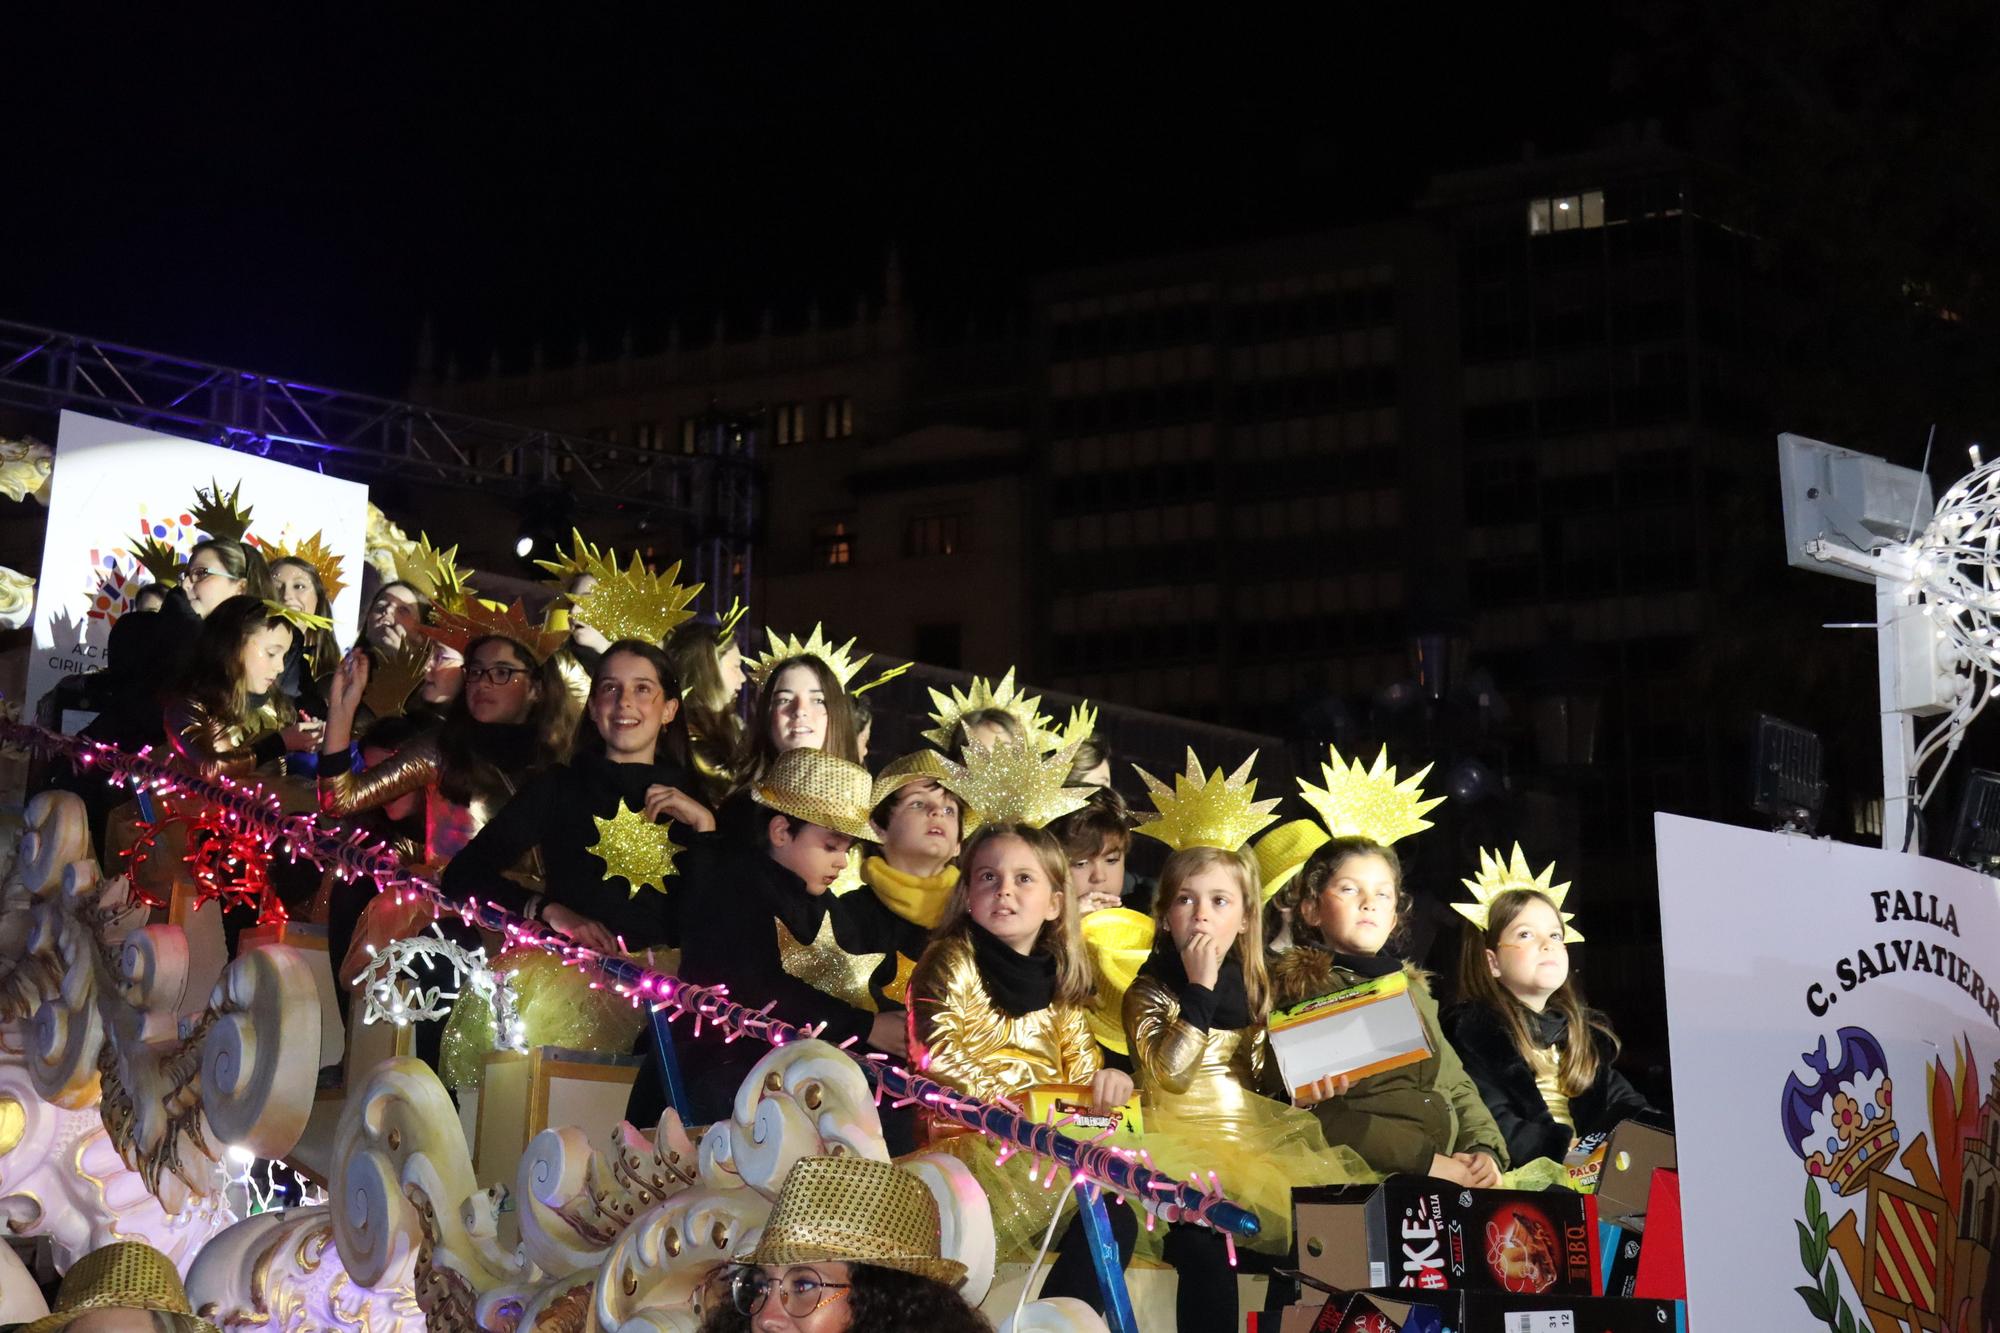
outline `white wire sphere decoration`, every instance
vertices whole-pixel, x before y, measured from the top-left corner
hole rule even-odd
[[[1956,482],[1941,498],[1928,524],[1915,542],[1914,579],[1925,611],[1943,640],[1977,668],[1991,674],[2000,673],[2000,632],[1993,619],[2000,611],[2000,460],[1980,465]]]

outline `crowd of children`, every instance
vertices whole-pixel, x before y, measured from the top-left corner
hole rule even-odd
[[[1062,1096],[1090,1115],[1139,1118],[1152,1159],[1173,1174],[1211,1170],[1265,1227],[1248,1267],[1283,1265],[1291,1188],[1421,1172],[1473,1188],[1546,1178],[1580,1140],[1651,1108],[1614,1067],[1619,1045],[1605,1017],[1585,1006],[1569,969],[1566,891],[1513,855],[1488,855],[1471,887],[1455,1009],[1442,1016],[1430,982],[1396,948],[1410,908],[1393,842],[1426,826],[1414,780],[1330,764],[1326,789],[1300,784],[1320,819],[1275,823],[1250,771],[1204,773],[1195,756],[1171,785],[1142,774],[1155,809],[1143,823],[1112,789],[1112,756],[1086,710],[1059,728],[1006,678],[939,701],[929,748],[864,767],[858,659],[849,644],[778,636],[760,653],[734,621],[694,617],[674,576],[620,565],[583,542],[554,565],[556,611],[540,620],[481,603],[428,541],[405,574],[374,589],[356,648],[341,657],[327,634],[324,560],[267,554],[240,532],[198,545],[180,569],[158,568],[161,609],[127,612],[112,639],[156,654],[164,669],[102,709],[97,734],[125,746],[161,742],[203,767],[309,786],[320,809],[395,847],[454,898],[496,902],[591,950],[637,957],[733,995],[986,1100]],[[1274,1014],[1399,974],[1421,1020],[1427,1052],[1391,1068],[1287,1086],[1266,1036]],[[1086,1254],[1058,1212],[1067,1195],[1031,1186],[983,1139],[884,1110],[891,1150],[942,1149],[960,1156],[989,1191],[1003,1260],[1055,1248],[1048,1291],[1097,1300]],[[641,1015],[530,948],[504,955],[532,1041],[654,1055]],[[350,985],[380,945],[434,926],[427,908],[331,885],[317,900]],[[1231,1261],[1212,1229],[1168,1225],[1160,1251],[1180,1272],[1182,1328],[1236,1327]],[[678,1034],[685,1120],[726,1118],[758,1050],[711,1032]],[[418,1045],[457,1087],[478,1081],[490,1024],[458,1020]],[[655,881],[614,849],[634,825],[665,827],[672,867]],[[649,1127],[665,1108],[664,1083],[650,1067],[636,1081],[629,1117]],[[1169,849],[1156,883],[1131,874],[1128,856],[1135,833]],[[1139,1228],[1121,1208],[1112,1228],[1129,1255]]]

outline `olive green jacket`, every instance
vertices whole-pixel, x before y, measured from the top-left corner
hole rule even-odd
[[[1442,1034],[1437,1004],[1421,971],[1407,967],[1410,995],[1418,1010],[1434,1053],[1428,1059],[1361,1079],[1345,1095],[1320,1102],[1312,1108],[1330,1144],[1351,1146],[1371,1167],[1384,1173],[1429,1174],[1434,1156],[1476,1150],[1489,1154],[1503,1170],[1509,1165],[1504,1139],[1461,1061]],[[1283,1008],[1360,984],[1368,979],[1337,964],[1331,953],[1304,944],[1284,952],[1271,964],[1274,1008]]]

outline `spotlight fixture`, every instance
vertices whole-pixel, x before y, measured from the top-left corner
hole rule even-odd
[[[2000,871],[2000,773],[1983,769],[1973,769],[1968,774],[1960,797],[1949,854],[1952,861],[1990,875]]]
[[[1827,789],[1823,774],[1823,749],[1820,737],[1812,731],[1764,714],[1758,716],[1751,786],[1751,808],[1776,820],[1775,829],[1810,833],[1816,826]]]
[[[533,553],[536,546],[536,540],[532,533],[523,531],[518,537],[514,547],[516,556],[526,561]]]

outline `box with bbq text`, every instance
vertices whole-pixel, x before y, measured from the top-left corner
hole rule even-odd
[[[1305,1098],[1316,1081],[1344,1075],[1353,1081],[1427,1059],[1433,1054],[1429,1037],[1409,990],[1407,975],[1400,971],[1272,1013],[1267,1029],[1269,1045],[1292,1097]]]
[[[1594,1232],[1584,1197],[1566,1190],[1540,1192],[1468,1189],[1430,1176],[1398,1175],[1375,1185],[1294,1190],[1295,1228],[1301,1272],[1335,1290],[1472,1290],[1531,1295],[1593,1296]]]

